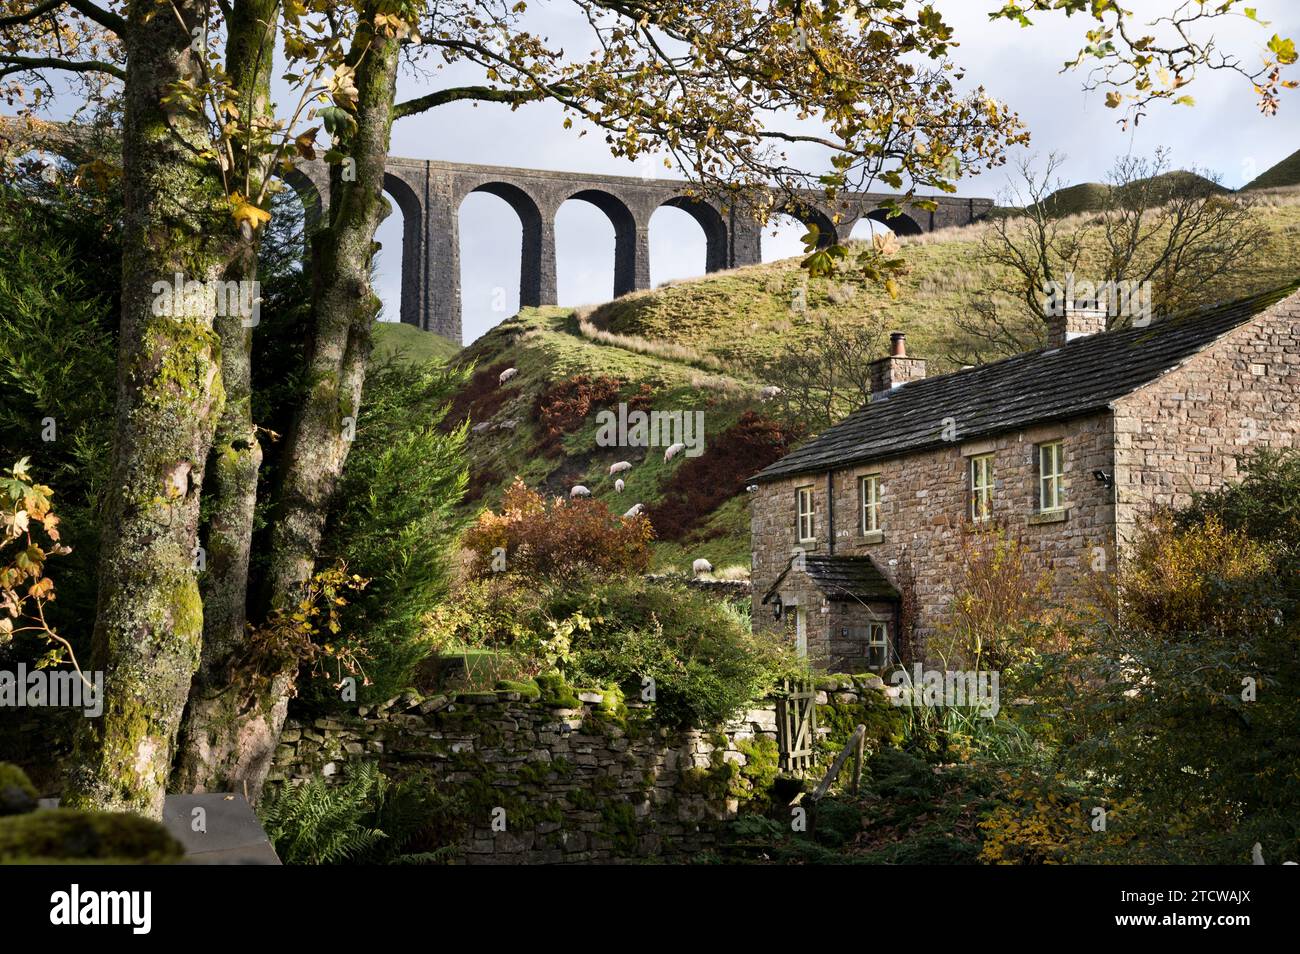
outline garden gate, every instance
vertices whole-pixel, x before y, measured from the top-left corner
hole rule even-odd
[[[783,680],[776,699],[779,769],[798,775],[812,767],[814,759],[813,745],[816,735],[816,688],[811,680],[788,680]]]

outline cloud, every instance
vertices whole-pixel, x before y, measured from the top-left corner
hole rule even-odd
[[[1131,151],[1149,155],[1159,144],[1172,148],[1174,164],[1208,168],[1221,174],[1226,185],[1238,187],[1300,147],[1293,115],[1300,109],[1300,95],[1285,97],[1280,115],[1266,119],[1255,109],[1253,92],[1241,77],[1223,72],[1203,72],[1196,80],[1194,108],[1158,104],[1137,128],[1123,131],[1099,94],[1083,93],[1081,72],[1061,73],[1062,63],[1079,47],[1086,19],[1047,16],[1031,30],[987,19],[995,3],[965,1],[940,5],[961,43],[953,57],[967,70],[967,85],[983,84],[993,96],[1011,104],[1032,131],[1032,153],[1062,152],[1069,157],[1061,173],[1071,182],[1100,181],[1116,156]],[[610,157],[601,135],[562,129],[563,114],[555,104],[541,104],[512,111],[502,106],[459,103],[398,122],[393,131],[392,153],[405,157],[625,175],[639,174],[635,165]],[[462,205],[460,222],[463,322],[467,344],[517,309],[520,235],[518,221],[502,199],[473,195]],[[607,300],[613,292],[613,228],[594,206],[575,200],[564,205],[556,220],[559,303],[578,304]],[[704,236],[689,214],[662,208],[650,223],[652,282],[701,274],[704,269]],[[1240,18],[1214,26],[1222,49],[1241,51],[1246,62],[1274,30],[1286,36],[1300,35],[1300,11],[1282,0],[1260,0],[1260,17],[1274,21],[1267,32]],[[400,212],[395,212],[380,228],[381,254],[376,280],[388,320],[398,319],[402,230]],[[582,49],[591,42],[581,21],[563,4],[544,7],[534,27],[569,49]],[[764,235],[764,260],[798,254],[800,225],[789,223]],[[959,195],[996,197],[1007,187],[1007,169],[963,180]],[[1129,0],[1140,16],[1168,10],[1174,0]],[[461,66],[436,74],[439,84],[471,77]],[[424,88],[404,77],[399,98],[417,94]]]

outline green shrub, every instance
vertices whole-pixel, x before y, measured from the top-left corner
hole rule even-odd
[[[725,723],[756,699],[763,697],[779,678],[799,666],[774,638],[753,635],[741,622],[735,611],[695,590],[630,580],[592,583],[553,595],[547,610],[553,619],[580,619],[584,623],[572,632],[570,657],[561,665],[572,683],[620,686],[630,698],[639,699],[653,679],[655,720],[662,725],[708,727]]]
[[[464,492],[468,477],[464,457],[465,429],[440,430],[447,398],[460,376],[431,364],[412,366],[390,363],[370,370],[355,436],[322,547],[322,563],[341,558],[350,571],[371,581],[341,613],[343,629],[359,654],[369,682],[358,701],[385,700],[411,684],[414,668],[431,650],[421,617],[447,595],[452,545],[459,527],[452,511]],[[328,691],[319,684],[316,693]]]
[[[36,808],[37,791],[21,768],[8,763],[0,763],[0,816],[28,813]]]
[[[372,762],[352,766],[344,780],[333,786],[320,776],[297,785],[284,785],[269,792],[259,807],[259,815],[267,834],[284,864],[410,864],[442,862],[451,856],[448,846],[430,843],[426,837],[435,821],[447,813],[437,786],[428,779],[414,778],[392,783]]]
[[[1300,749],[1290,741],[1300,737],[1300,712],[1293,703],[1300,694],[1300,615],[1297,611],[1297,491],[1300,487],[1300,454],[1261,454],[1246,462],[1246,477],[1239,485],[1200,497],[1184,512],[1158,516],[1146,526],[1118,577],[1120,619],[1079,625],[1071,634],[1068,650],[1045,658],[1033,694],[1046,720],[1057,723],[1062,764],[1071,777],[1097,776],[1109,780],[1107,796],[1130,805],[1131,831],[1142,833],[1129,852],[1151,857],[1174,845],[1184,861],[1244,862],[1252,842],[1261,841],[1267,858],[1300,858]]]
[[[79,658],[87,654],[95,610],[99,536],[96,518],[107,479],[115,392],[117,298],[120,273],[116,233],[91,218],[82,205],[86,197],[63,192],[51,196],[44,185],[0,185],[0,461],[31,457],[31,470],[59,489],[60,537],[72,550],[62,561],[58,601],[51,605],[48,622],[70,640]],[[42,646],[19,645],[17,649],[29,658],[44,652]],[[47,420],[55,427],[55,440],[42,439]]]
[[[654,691],[652,717],[659,725],[706,727],[721,725],[768,692],[782,676],[803,672],[802,664],[776,638],[752,634],[743,610],[686,587],[652,584],[639,578],[606,580],[584,577],[562,583],[523,583],[502,573],[492,578],[468,581],[426,618],[429,642],[441,652],[498,651],[511,654],[520,673],[537,677],[544,702],[547,698],[546,682],[561,674],[568,685],[617,688],[630,700],[640,700],[652,684]]]
[[[0,817],[0,863],[79,860],[112,861],[116,863],[166,863],[178,860],[183,853],[182,847],[159,822],[126,813],[101,813],[60,808]]]
[[[814,810],[814,836],[817,842],[832,848],[839,847],[851,842],[862,831],[863,819],[861,810],[857,805],[850,801],[827,797],[818,802]]]

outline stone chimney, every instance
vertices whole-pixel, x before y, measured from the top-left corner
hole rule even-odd
[[[1107,331],[1108,310],[1105,298],[1096,300],[1072,299],[1058,303],[1049,301],[1047,313],[1048,347],[1059,347],[1078,338]]]
[[[895,332],[890,335],[890,355],[872,362],[870,366],[872,396],[874,400],[887,396],[891,390],[907,383],[924,379],[926,372],[926,359],[908,357],[906,350],[905,333]]]

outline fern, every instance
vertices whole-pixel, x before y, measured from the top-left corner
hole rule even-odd
[[[321,776],[295,786],[285,785],[264,800],[261,810],[263,825],[279,856],[287,864],[335,864],[355,860],[374,852],[379,843],[387,837],[383,831],[366,823],[374,811],[373,804],[382,791],[383,777],[374,763],[363,763],[352,768],[344,782],[332,786]]]
[[[454,847],[428,844],[430,830],[449,814],[449,803],[429,778],[419,777],[392,782],[372,762],[352,766],[339,784],[330,784],[321,776],[296,785],[285,785],[267,796],[259,809],[263,825],[280,858],[287,864],[394,864],[411,865],[444,864],[453,859]],[[406,852],[408,845],[419,850]]]

